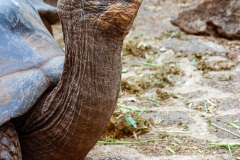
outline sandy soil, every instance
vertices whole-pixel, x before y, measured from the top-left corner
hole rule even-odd
[[[202,1],[198,0],[144,0],[144,1],[130,34],[126,38],[123,49],[123,55],[122,60],[123,64],[122,83],[122,87],[119,99],[119,103],[123,104],[129,107],[137,108],[145,110],[141,116],[144,117],[149,124],[149,133],[116,139],[116,141],[136,141],[136,137],[140,141],[155,139],[162,139],[162,141],[158,141],[141,144],[107,145],[97,144],[88,155],[97,159],[105,157],[124,157],[133,160],[206,160],[240,159],[240,148],[232,148],[231,153],[223,147],[209,147],[211,142],[236,143],[240,143],[240,138],[218,128],[212,125],[216,125],[229,130],[240,135],[240,128],[229,125],[228,121],[240,126],[240,62],[240,41],[230,41],[225,39],[210,37],[189,35],[181,31],[170,23],[170,20],[181,11],[195,6]],[[60,25],[54,25],[54,34],[57,41],[60,45],[63,45]],[[212,126],[208,121],[211,120]]]

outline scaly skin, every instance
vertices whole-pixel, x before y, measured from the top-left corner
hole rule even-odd
[[[22,159],[20,145],[18,138],[18,136],[16,132],[13,124],[11,123],[13,122],[8,122],[0,126],[0,159],[3,160],[20,160]]]
[[[119,92],[121,71],[121,51],[123,40],[131,27],[142,0],[92,0],[88,1],[80,0],[59,0],[58,3],[60,17],[63,27],[66,50],[66,54],[63,73],[60,83],[56,86],[52,92],[46,93],[32,109],[18,120],[16,124],[19,135],[24,160],[61,160],[65,159],[70,160],[83,160],[96,143],[104,130],[113,112]]]

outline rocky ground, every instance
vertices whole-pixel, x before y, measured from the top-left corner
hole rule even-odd
[[[110,126],[100,142],[105,144],[97,144],[89,154],[92,158],[113,157],[124,157],[134,160],[205,160],[240,159],[240,149],[236,145],[240,145],[240,50],[240,41],[229,40],[221,38],[189,35],[183,32],[178,28],[172,25],[170,21],[173,17],[177,16],[180,11],[190,8],[201,2],[200,0],[144,0],[144,1],[130,34],[126,37],[122,54],[123,69],[122,74],[122,84],[118,107],[111,122],[121,126]],[[54,35],[59,44],[63,47],[60,25],[54,26]],[[109,134],[110,127],[116,127],[120,130],[113,129],[115,133]],[[122,124],[119,119],[128,120],[129,123]],[[124,127],[128,124],[128,129]],[[119,145],[117,142],[124,143]]]

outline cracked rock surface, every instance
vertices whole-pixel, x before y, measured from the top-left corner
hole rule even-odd
[[[210,36],[224,37],[230,39],[240,39],[240,1],[238,0],[205,0],[205,1],[193,9],[189,9],[184,11],[180,13],[176,19],[172,20],[172,23],[177,26],[178,26],[183,30],[188,33],[195,34],[212,35]]]

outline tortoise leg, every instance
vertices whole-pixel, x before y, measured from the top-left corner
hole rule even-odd
[[[45,17],[41,16],[40,16],[46,28],[47,28],[51,35],[53,35],[53,32],[52,27],[50,23]]]
[[[22,158],[20,145],[18,137],[18,135],[12,122],[6,122],[6,123],[0,126],[0,160],[21,160]]]

